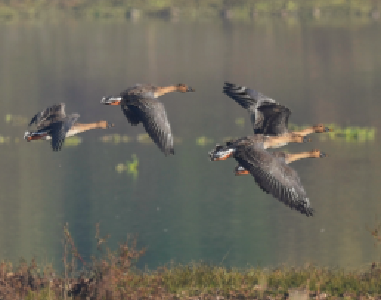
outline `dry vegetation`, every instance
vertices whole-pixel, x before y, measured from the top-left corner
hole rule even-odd
[[[0,299],[8,300],[23,299],[55,300],[62,299],[195,299],[334,299],[340,298],[349,299],[381,299],[381,264],[373,263],[367,272],[348,273],[337,269],[320,268],[312,265],[308,265],[302,268],[282,267],[271,270],[256,268],[249,268],[244,270],[228,269],[222,266],[214,266],[203,263],[162,267],[154,271],[139,271],[134,265],[145,252],[145,249],[137,249],[136,238],[131,238],[121,244],[116,252],[111,252],[108,248],[105,255],[102,249],[109,235],[101,238],[99,232],[99,224],[96,225],[96,233],[97,249],[102,253],[102,258],[98,259],[93,258],[91,262],[84,262],[79,254],[66,224],[64,228],[63,257],[64,273],[59,277],[50,265],[39,266],[34,258],[29,264],[24,260],[20,260],[18,267],[13,268],[11,263],[3,261],[0,265]],[[366,227],[378,244],[381,240],[378,232],[381,225],[377,224],[372,228]],[[79,271],[76,266],[79,261],[84,266]]]

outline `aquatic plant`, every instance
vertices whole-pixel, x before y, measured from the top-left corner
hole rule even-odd
[[[132,176],[134,181],[136,181],[137,178],[139,173],[139,168],[138,170],[139,164],[139,160],[136,154],[132,154],[131,156],[132,160],[131,161],[127,161],[126,164],[120,163],[116,165],[115,170],[119,173],[123,173],[125,170],[126,172],[126,173]]]

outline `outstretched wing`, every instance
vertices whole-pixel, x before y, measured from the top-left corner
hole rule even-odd
[[[38,130],[42,129],[52,124],[53,123],[63,119],[65,116],[65,104],[63,103],[59,103],[61,104],[57,104],[53,105],[38,113],[33,117],[28,125],[29,127],[33,124],[35,124],[36,125]]]
[[[260,115],[262,116],[260,125],[258,121],[258,126],[255,133],[267,135],[280,135],[288,132],[288,121],[290,114],[291,116],[291,111],[286,107],[282,105],[278,104],[265,104],[258,107],[257,109]]]
[[[249,111],[251,121],[255,134],[261,133],[263,125],[264,119],[263,115],[257,108],[263,105],[270,104],[278,104],[275,100],[263,94],[256,91],[257,90],[247,88],[243,86],[239,86],[229,82],[225,82],[223,89],[223,93],[233,99],[244,108]]]
[[[252,89],[247,88],[243,86],[239,86],[233,83],[225,82],[223,88],[223,93],[225,94],[234,100],[244,108],[248,109],[251,107],[266,103],[276,103],[276,101]]]
[[[129,105],[124,102],[122,102],[121,107],[121,109],[123,113],[127,119],[130,124],[134,126],[138,125],[141,122],[140,117],[140,109],[137,107],[130,105]]]
[[[174,154],[173,141],[173,137],[170,126],[165,109],[163,104],[155,99],[144,99],[140,101],[140,102],[138,107],[140,111],[140,119],[144,126],[147,132],[151,138],[155,143],[166,155],[170,154]]]
[[[72,114],[64,119],[64,120],[51,124],[50,129],[51,140],[51,144],[53,151],[60,151],[65,140],[66,135],[67,133],[76,122],[79,117],[79,114]]]
[[[255,148],[255,146],[240,145],[236,147],[236,151],[234,155],[239,165],[248,170],[262,190],[276,198],[292,209],[294,209],[307,216],[312,216],[314,211],[310,204],[309,198],[307,198],[306,193],[300,181],[300,179],[296,171],[287,165],[280,159],[265,150]]]

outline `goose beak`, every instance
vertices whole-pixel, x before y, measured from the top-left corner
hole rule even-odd
[[[122,100],[122,98],[121,97],[107,96],[108,97],[103,97],[100,103],[106,105],[120,105]]]

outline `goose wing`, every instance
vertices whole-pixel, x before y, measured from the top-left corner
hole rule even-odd
[[[170,124],[168,120],[165,108],[163,104],[155,99],[147,98],[141,100],[138,107],[139,109],[139,113],[133,113],[135,115],[139,114],[139,118],[143,124],[147,132],[156,145],[163,151],[165,155],[174,154],[173,141],[173,136],[171,130]],[[137,106],[129,106],[132,111],[136,110]]]
[[[33,124],[35,124],[36,125],[38,130],[42,129],[46,127],[47,127],[53,123],[63,119],[65,116],[65,104],[63,103],[59,103],[61,104],[57,104],[53,105],[38,113],[33,117],[28,125],[29,127]]]
[[[121,107],[121,109],[128,121],[131,125],[135,126],[141,122],[140,115],[140,110],[136,107],[132,105],[128,105],[127,103],[122,102]]]
[[[223,89],[223,93],[230,97],[243,107],[249,111],[251,122],[255,133],[261,133],[263,127],[264,117],[263,115],[257,108],[263,105],[268,104],[278,104],[275,100],[253,89],[250,89],[243,86],[239,86],[229,82],[225,82]]]
[[[53,151],[60,151],[65,140],[66,136],[67,133],[70,129],[76,122],[79,117],[79,114],[71,114],[71,115],[67,117],[63,120],[54,123],[50,125],[51,144]]]
[[[260,133],[266,135],[279,135],[284,134],[288,132],[288,121],[290,114],[291,116],[291,111],[286,107],[282,105],[273,103],[275,104],[264,104],[256,108],[262,117],[262,125],[258,127],[256,133]]]
[[[307,198],[306,193],[300,181],[300,179],[296,171],[284,163],[281,159],[262,149],[256,148],[255,145],[243,145],[241,146],[237,146],[234,156],[240,165],[241,166],[248,170],[262,190],[276,198],[291,208],[294,209],[307,216],[312,216],[314,211],[310,204],[309,198]]]

